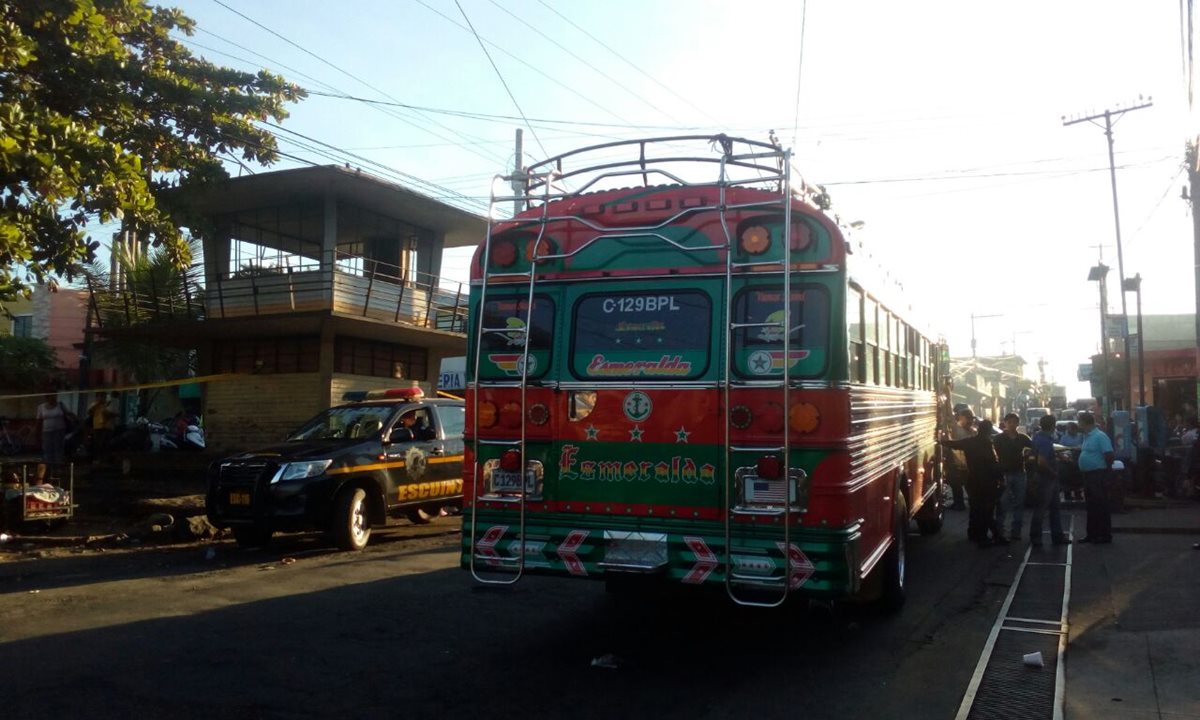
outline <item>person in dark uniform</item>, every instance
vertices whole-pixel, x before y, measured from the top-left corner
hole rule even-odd
[[[969,508],[968,537],[982,548],[993,544],[1007,544],[1008,540],[1004,535],[996,519],[995,507],[998,495],[999,468],[992,440],[993,427],[991,421],[983,420],[979,424],[976,434],[970,437],[954,440],[944,437],[939,441],[944,447],[963,451],[967,465],[967,493]]]

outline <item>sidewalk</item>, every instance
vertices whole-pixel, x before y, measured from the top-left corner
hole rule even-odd
[[[1200,539],[1200,503],[1129,499],[1128,512],[1113,515],[1114,541],[1109,545],[1075,544],[1073,550],[1069,613],[1070,631],[1066,659],[1065,717],[1071,720],[1115,719],[1126,720],[1200,720],[1200,551],[1192,548]],[[1081,510],[1073,510],[1075,538],[1083,537],[1086,518]]]

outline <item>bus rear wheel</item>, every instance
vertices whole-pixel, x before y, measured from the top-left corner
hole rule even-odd
[[[936,492],[917,514],[916,520],[919,531],[923,535],[934,535],[941,531],[943,526],[945,505],[942,492]]]
[[[884,557],[882,572],[882,590],[879,601],[881,609],[886,613],[898,612],[904,604],[906,597],[905,585],[906,563],[906,540],[908,525],[908,516],[907,505],[903,494],[897,490],[896,495],[892,543]]]

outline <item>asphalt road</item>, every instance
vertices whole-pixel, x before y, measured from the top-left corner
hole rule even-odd
[[[723,595],[609,596],[601,583],[535,578],[501,590],[478,587],[457,565],[457,519],[389,529],[362,554],[337,553],[309,535],[283,536],[266,550],[240,550],[230,542],[175,548],[53,554],[38,558],[0,557],[0,707],[8,718],[391,718],[500,716],[530,718],[953,718],[1018,562],[1017,547],[980,550],[965,540],[965,514],[953,513],[940,536],[910,536],[908,603],[899,615],[885,617],[863,607],[831,612],[799,605],[769,611],[734,608]]]

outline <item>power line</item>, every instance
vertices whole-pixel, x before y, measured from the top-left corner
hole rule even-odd
[[[459,1],[455,0],[455,4],[476,40],[496,75],[525,124],[528,128],[541,149],[544,155],[549,155],[533,128],[529,126],[529,122],[503,75],[494,61],[467,14]],[[515,170],[520,171],[520,159],[518,159],[518,166]]]
[[[1149,213],[1135,231],[1132,233],[1131,240],[1138,238],[1141,232],[1150,222],[1157,213],[1163,202],[1174,187],[1176,183],[1186,170],[1186,166],[1181,166],[1171,177],[1164,191]]]
[[[630,124],[629,120],[617,114],[611,109],[573,87],[556,79],[532,64],[524,60],[495,43],[489,40],[483,39],[482,41],[534,72],[545,78],[550,82],[564,89],[611,116]],[[453,19],[422,0],[413,0],[419,4],[448,22],[466,32],[471,32],[475,34],[473,30],[462,25]],[[481,36],[476,35],[477,39]]]
[[[399,170],[357,154],[345,150],[341,148],[296,131],[268,121],[262,121],[263,125],[285,132],[309,142],[327,148],[347,157],[352,158],[398,177],[404,178],[407,182],[414,183],[445,193],[449,196],[468,199],[469,197],[413,175]]]
[[[634,63],[592,34],[572,21],[560,12],[542,0],[538,0],[541,4],[568,24],[604,48],[638,72],[674,96],[710,119],[717,127],[721,127],[721,122],[701,108],[663,83],[647,73]]]
[[[629,123],[606,123],[594,121],[579,121],[555,119],[535,118],[497,114],[492,114],[413,105],[397,101],[393,102],[364,98],[346,94],[323,93],[309,90],[310,94],[371,104],[400,107],[472,119],[505,121],[524,120],[548,124],[575,125],[590,127],[600,127],[630,129],[682,130],[699,129],[698,126],[641,125]]]
[[[316,59],[333,69],[383,96],[395,101],[398,99],[367,81],[327,60],[262,23],[231,7],[222,0],[212,0],[217,4],[244,19],[259,28]],[[394,117],[408,123],[413,126],[443,140],[449,139],[405,118],[389,113]],[[491,162],[504,162],[499,156],[482,154],[464,145],[463,148],[476,155]],[[459,132],[432,119],[422,115],[423,119],[450,132]],[[417,114],[421,114],[420,110],[413,109]],[[329,87],[333,87],[324,82],[318,81]]]
[[[984,179],[998,177],[1039,176],[1069,175],[1096,172],[1108,171],[1109,167],[1100,167],[1067,171],[1059,170],[1043,170],[1017,171],[990,173],[966,173],[949,175],[884,178],[824,182],[819,183],[825,187],[856,185],[923,182],[951,181],[970,179]],[[1117,166],[1117,170],[1135,167],[1144,167],[1152,163],[1137,163]],[[1159,162],[1168,158],[1159,158]]]
[[[634,91],[626,84],[619,81],[578,55],[527,21],[501,5],[495,0],[488,0],[496,7],[527,27],[560,50],[608,80],[621,90],[627,93],[651,108],[672,120],[673,122],[680,123],[680,121],[669,113]]]
[[[795,148],[800,106],[802,73],[804,57],[807,8],[807,0],[803,0],[802,11],[800,39],[800,46],[797,73],[795,105],[793,131],[791,141],[792,148]]]

